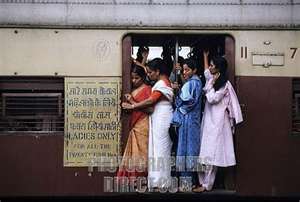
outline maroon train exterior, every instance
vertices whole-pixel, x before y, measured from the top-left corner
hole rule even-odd
[[[79,166],[66,166],[64,153],[67,115],[65,110],[66,100],[66,78],[93,78],[98,81],[108,77],[120,78],[121,82],[119,101],[131,90],[130,77],[131,58],[135,47],[146,45],[150,47],[161,47],[169,41],[176,40],[180,47],[189,47],[193,50],[208,48],[214,53],[224,55],[229,63],[229,77],[238,95],[244,118],[243,122],[237,126],[234,136],[237,166],[220,170],[212,195],[249,196],[299,196],[300,192],[300,70],[300,34],[299,30],[300,18],[300,2],[296,1],[182,1],[136,1],[135,3],[122,1],[42,1],[11,1],[0,1],[0,106],[1,110],[0,127],[0,197],[9,196],[83,196],[124,195],[125,193],[105,191],[105,177],[113,177],[116,173],[98,172],[97,167]],[[129,128],[129,115],[121,111],[120,118],[121,130],[119,134],[120,156],[126,144]],[[114,14],[108,12],[114,10]]]

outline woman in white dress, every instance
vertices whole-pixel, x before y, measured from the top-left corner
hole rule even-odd
[[[201,186],[194,189],[193,191],[197,192],[210,191],[213,186],[217,170],[217,167],[223,167],[234,166],[236,163],[233,141],[233,132],[234,122],[236,124],[242,122],[242,116],[238,100],[233,88],[227,77],[227,62],[225,58],[221,57],[213,57],[209,66],[208,63],[208,52],[204,52],[204,63],[205,69],[204,73],[206,80],[206,84],[203,90],[206,100],[201,127],[201,141],[200,154],[199,154],[201,163],[205,165],[205,169],[199,172],[199,182]]]
[[[172,103],[173,99],[173,89],[171,88],[171,84],[168,78],[170,71],[167,67],[163,60],[159,58],[155,58],[147,64],[147,74],[151,81],[157,81],[152,88],[152,92],[149,98],[138,103],[129,104],[121,105],[125,109],[137,110],[151,106],[154,106],[154,110],[149,119],[149,134],[148,157],[148,186],[150,191],[156,188],[169,188],[171,181],[171,168],[170,161],[172,142],[169,136],[169,129],[173,113]]]

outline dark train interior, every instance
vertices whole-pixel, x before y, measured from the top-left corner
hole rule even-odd
[[[149,47],[161,47],[162,51],[161,56],[164,59],[168,57],[174,59],[176,52],[176,44],[177,42],[179,55],[180,55],[182,47],[189,48],[189,52],[184,59],[188,58],[192,58],[196,60],[200,64],[198,64],[201,69],[203,66],[203,58],[202,54],[203,50],[209,50],[211,55],[221,55],[221,56],[225,55],[225,35],[204,35],[206,34],[200,35],[194,35],[188,34],[190,35],[158,34],[153,35],[145,34],[133,34],[132,37],[132,47],[148,46]]]

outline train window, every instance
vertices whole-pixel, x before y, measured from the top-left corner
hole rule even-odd
[[[158,46],[150,46],[149,49],[149,53],[148,60],[155,59],[153,58],[161,57],[161,54],[163,50],[163,48]],[[189,53],[191,52],[191,48],[187,46],[184,46],[179,48],[179,56],[184,57],[182,58],[187,58]],[[133,46],[132,55],[133,58],[135,58],[137,54],[139,46]]]
[[[292,113],[292,133],[296,134],[294,133],[300,134],[300,78],[296,78],[298,79],[293,79],[292,84],[293,96]]]
[[[181,34],[132,34],[131,37],[131,57],[138,59],[138,51],[139,47],[144,46],[149,47],[148,61],[157,57],[164,59],[170,68],[173,68],[173,65],[175,58],[178,59],[177,55],[183,58],[192,58],[197,61],[199,68],[203,67],[203,58],[202,51],[207,48],[210,52],[210,55],[218,55],[222,56],[225,55],[225,38],[229,37],[225,35],[205,34],[191,34],[187,35]],[[199,73],[203,72],[200,68]]]
[[[64,107],[63,102],[64,92],[64,82],[63,78],[35,78],[19,77],[7,78],[2,77],[0,80],[0,91],[1,95],[0,100],[1,111],[0,126],[0,133],[19,132],[43,133],[56,132],[62,132],[64,129]]]

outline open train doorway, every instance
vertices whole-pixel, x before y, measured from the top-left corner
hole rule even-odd
[[[168,63],[170,68],[175,71],[173,63],[178,62],[179,58],[187,59],[188,58],[193,58],[197,63],[199,76],[202,77],[202,81],[205,82],[203,74],[204,65],[203,56],[203,51],[208,50],[210,57],[215,56],[222,56],[226,58],[228,63],[228,76],[230,81],[234,86],[235,70],[235,46],[233,37],[226,34],[129,34],[123,38],[122,51],[122,99],[124,99],[124,94],[131,92],[131,85],[130,72],[133,59],[137,59],[137,56],[139,48],[144,47],[149,48],[148,61],[158,57],[163,59]],[[231,193],[235,193],[236,187],[236,167],[229,167],[225,168],[219,168],[218,171],[213,190],[217,192],[229,191]],[[129,133],[129,115],[125,113],[122,117],[121,151],[124,151]]]

